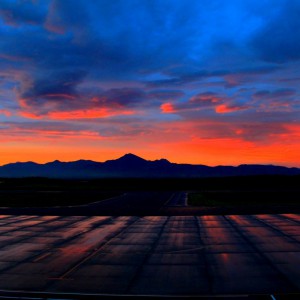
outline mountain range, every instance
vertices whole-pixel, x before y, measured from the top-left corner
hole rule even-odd
[[[253,165],[225,166],[220,166],[212,167],[204,165],[197,165],[172,163],[165,159],[150,161],[129,153],[115,160],[109,160],[105,162],[97,162],[89,160],[81,160],[70,162],[62,162],[57,160],[43,164],[39,164],[34,162],[20,162],[7,164],[0,167],[0,177],[5,178],[39,177],[58,178],[84,178],[88,179],[95,178],[135,178],[139,177],[148,178],[189,178],[212,177],[240,176],[261,175],[300,175],[300,168],[290,168],[281,166],[267,165]]]

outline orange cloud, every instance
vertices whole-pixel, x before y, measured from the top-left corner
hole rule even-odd
[[[238,111],[247,109],[249,107],[243,106],[232,106],[224,104],[222,104],[215,107],[215,112],[221,114],[225,113],[229,113]]]
[[[30,112],[20,112],[19,115],[25,118],[34,119],[41,119],[42,117]]]
[[[128,111],[112,111],[106,108],[99,108],[101,109],[96,109],[78,110],[66,112],[60,111],[62,112],[51,112],[47,114],[47,117],[51,119],[63,120],[70,119],[86,119],[101,118],[105,118],[114,116],[119,115],[129,115],[134,114],[134,111],[126,110]]]
[[[122,110],[116,111],[110,110],[106,108],[102,108],[98,109],[89,109],[69,111],[59,111],[49,112],[48,114],[44,115],[38,115],[34,113],[28,112],[20,112],[19,115],[25,118],[34,119],[45,119],[62,120],[89,119],[104,118],[121,115],[131,115],[135,113],[133,110],[125,110],[127,111]]]
[[[176,111],[176,110],[173,104],[169,102],[165,103],[160,106],[161,111],[164,113],[175,113]]]

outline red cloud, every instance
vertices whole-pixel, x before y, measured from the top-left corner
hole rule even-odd
[[[164,113],[175,113],[176,111],[176,110],[173,104],[169,102],[165,103],[160,106],[161,111]]]
[[[90,119],[103,118],[115,116],[120,115],[131,115],[135,113],[134,111],[129,110],[123,111],[125,110],[117,110],[119,111],[110,110],[106,108],[102,108],[98,109],[88,109],[82,110],[64,111],[60,111],[50,112],[45,115],[41,116],[35,114],[35,113],[26,112],[22,112],[19,114],[23,117],[31,119],[43,119],[41,118],[57,120],[86,119]]]
[[[244,110],[248,108],[247,106],[243,106],[231,105],[222,104],[215,107],[215,112],[221,114],[225,113],[229,113],[237,111]]]
[[[102,108],[98,109],[95,109],[79,110],[64,112],[65,111],[57,112],[51,112],[47,114],[47,117],[51,119],[61,120],[72,119],[83,119],[102,118],[109,117],[119,115],[129,115],[134,114],[134,111],[126,110],[128,111],[116,111],[110,110],[106,108]]]

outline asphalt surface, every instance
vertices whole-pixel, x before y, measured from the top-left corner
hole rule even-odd
[[[228,295],[300,293],[300,214],[283,214],[281,215],[174,216],[150,216],[144,217],[122,216],[118,217],[104,216],[30,216],[0,215],[0,290],[53,292],[58,293],[85,293],[131,295]]]

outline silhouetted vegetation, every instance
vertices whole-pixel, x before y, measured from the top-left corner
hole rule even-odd
[[[275,204],[299,203],[297,199],[300,199],[300,176],[282,176],[270,175],[268,176],[250,176],[189,179],[181,178],[166,178],[160,179],[138,178],[98,179],[88,180],[71,180],[40,178],[0,179],[0,207],[33,206],[55,206],[76,205],[85,204],[116,196],[128,191],[178,191],[182,190],[195,192],[190,201],[195,205],[206,205],[210,206],[221,205],[245,205],[258,203]]]
[[[10,189],[35,190],[39,189],[44,190],[104,190],[161,190],[204,190],[255,189],[300,189],[300,175],[293,176],[273,175],[261,175],[259,176],[220,177],[208,178],[109,178],[84,180],[80,179],[76,180],[40,178],[26,178],[12,179],[0,178],[0,190]]]
[[[225,206],[249,206],[256,205],[254,206],[265,205],[293,205],[300,204],[300,190],[292,190],[294,191],[286,190],[275,191],[269,190],[245,190],[243,191],[211,191],[195,192],[189,193],[188,200],[188,204],[194,206],[216,207]]]

